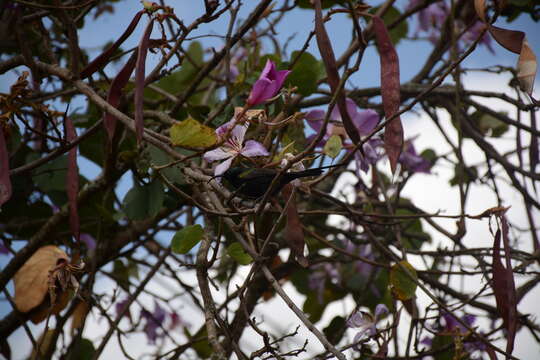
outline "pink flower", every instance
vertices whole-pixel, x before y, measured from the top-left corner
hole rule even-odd
[[[365,136],[371,133],[380,120],[379,115],[375,111],[370,109],[358,111],[356,103],[351,99],[347,97],[346,102],[346,106],[348,114],[360,135]],[[355,153],[357,168],[365,172],[369,171],[369,165],[375,164],[381,157],[379,149],[381,149],[383,142],[379,139],[371,139],[363,145],[362,150]],[[341,136],[345,139],[349,139],[343,126],[341,114],[337,106],[334,106],[329,118],[329,123],[326,129],[326,133],[322,144],[317,144],[321,146],[333,135],[337,135]],[[325,111],[317,109],[309,111],[306,115],[306,120],[309,126],[319,134],[324,123]],[[350,142],[344,142],[346,146],[350,146]],[[311,140],[317,135],[314,135],[307,139]]]
[[[471,43],[476,40],[485,26],[481,21],[477,21],[474,25],[472,25],[468,31],[463,35],[463,40],[467,43]],[[482,36],[478,44],[484,45],[492,54],[496,54],[492,46],[491,38],[487,32]]]
[[[383,304],[377,304],[374,315],[363,311],[359,311],[352,315],[347,321],[347,326],[354,328],[359,328],[360,330],[354,338],[353,343],[357,343],[367,337],[373,337],[377,332],[377,322],[389,312],[387,307]]]
[[[275,96],[281,88],[286,78],[290,72],[289,70],[285,70],[277,71],[275,65],[272,61],[268,60],[259,78],[253,86],[248,99],[247,102],[249,106],[258,105]]]
[[[214,173],[215,176],[222,175],[231,165],[234,159],[240,155],[245,157],[268,156],[269,152],[265,149],[263,145],[258,142],[253,140],[249,140],[244,143],[245,134],[249,126],[249,123],[240,124],[236,125],[236,120],[233,119],[216,129],[217,138],[222,138],[228,133],[230,128],[234,126],[230,132],[230,135],[223,145],[213,150],[207,152],[202,156],[206,161],[211,162],[219,160],[225,160],[215,168]]]

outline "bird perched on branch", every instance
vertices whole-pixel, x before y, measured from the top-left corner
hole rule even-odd
[[[264,168],[234,167],[228,169],[223,175],[217,176],[224,178],[234,189],[235,193],[244,197],[256,199],[262,197],[267,191],[275,178],[279,173],[278,169]],[[308,169],[303,171],[291,172],[283,173],[277,182],[274,186],[270,195],[274,195],[280,192],[285,185],[296,179],[306,177],[322,175],[324,169],[338,167],[344,164],[337,164],[335,165],[325,166],[317,168]]]

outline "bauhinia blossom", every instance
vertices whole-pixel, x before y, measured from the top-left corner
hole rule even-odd
[[[277,95],[290,71],[288,70],[277,70],[275,65],[272,61],[268,60],[258,80],[254,83],[247,101],[248,106],[254,106],[260,104]]]
[[[377,329],[376,325],[378,321],[388,313],[388,308],[383,304],[378,304],[375,310],[375,314],[373,315],[367,312],[359,311],[351,316],[347,321],[348,326],[354,328],[359,328],[360,330],[354,338],[353,343],[357,343],[367,337],[372,337],[377,333]]]
[[[229,133],[228,137],[223,144],[223,145],[213,150],[207,152],[202,156],[206,161],[211,162],[221,160],[225,160],[217,166],[214,171],[214,175],[217,176],[222,175],[231,165],[234,159],[240,155],[245,157],[268,156],[269,153],[262,144],[253,140],[247,140],[244,145],[244,141],[245,135],[250,123],[236,124],[236,120],[234,119],[226,123],[216,129],[216,134],[220,140]]]
[[[432,163],[428,160],[420,155],[418,155],[414,146],[411,140],[405,142],[404,149],[400,155],[399,162],[412,173],[429,173],[432,166]]]
[[[365,136],[371,133],[378,123],[380,118],[376,111],[370,109],[358,111],[357,106],[351,98],[346,98],[346,106],[348,114],[360,135]],[[357,164],[357,168],[367,173],[370,164],[373,164],[382,157],[378,149],[382,148],[383,142],[379,139],[371,139],[362,146],[362,151],[355,151],[355,159]],[[333,135],[341,136],[344,140],[345,147],[350,147],[353,145],[348,141],[348,137],[342,123],[342,116],[337,106],[334,106],[329,118],[329,122],[323,139],[323,143]],[[310,111],[306,114],[306,120],[309,126],[318,133],[320,132],[323,125],[324,125],[325,111],[318,109]],[[312,140],[316,135],[311,137]]]

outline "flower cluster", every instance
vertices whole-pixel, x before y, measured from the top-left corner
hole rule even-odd
[[[346,105],[347,113],[361,136],[365,136],[371,133],[378,123],[380,118],[376,111],[370,109],[359,111],[356,105],[352,99],[346,98]],[[356,151],[355,154],[357,169],[367,172],[369,170],[369,166],[374,164],[383,157],[382,139],[369,139],[363,146],[361,151]],[[322,142],[316,145],[322,147],[332,135],[337,135],[343,138],[344,147],[350,149],[354,147],[347,135],[344,129],[342,121],[342,116],[338,107],[334,106],[329,117],[329,123],[326,129]],[[326,112],[319,109],[309,111],[306,115],[306,120],[309,126],[318,134],[321,130],[324,123]],[[312,140],[318,135],[313,135],[307,139]]]
[[[202,156],[207,162],[222,161],[214,170],[214,175],[218,176],[223,174],[237,157],[242,156],[248,158],[260,156],[267,156],[270,154],[262,144],[254,140],[247,140],[244,144],[245,135],[249,126],[249,122],[240,123],[239,119],[234,118],[216,129],[216,135],[223,145],[213,150],[207,152]],[[278,93],[290,71],[286,70],[277,71],[275,65],[272,61],[268,60],[259,78],[253,86],[247,101],[247,106],[250,107],[261,104],[274,97]]]
[[[140,314],[141,319],[145,320],[143,330],[147,337],[149,344],[155,344],[157,339],[165,336],[165,332],[168,330],[172,330],[180,326],[190,326],[187,322],[183,321],[179,315],[175,312],[168,312],[156,302],[154,302],[154,308],[153,312],[143,309]],[[118,315],[123,312],[129,300],[127,297],[125,300],[116,303],[115,307]],[[128,308],[126,314],[131,320],[131,314]]]
[[[426,33],[428,40],[434,44],[438,42],[445,22],[449,15],[450,11],[449,5],[443,0],[431,4],[417,13],[418,27],[416,31],[416,36],[421,32]],[[483,29],[484,25],[481,21],[476,20],[469,28],[462,37],[462,40],[466,43],[471,43],[477,39]],[[491,53],[495,53],[491,45],[491,39],[486,33],[482,37],[479,43],[485,46]],[[407,9],[411,9],[421,4],[423,0],[411,0]],[[465,24],[460,24],[461,28],[465,28]]]
[[[465,336],[468,332],[467,328],[461,324],[453,314],[445,312],[437,322],[431,326],[438,336]],[[469,355],[471,359],[481,359],[482,357],[479,353],[486,350],[486,346],[483,342],[476,340],[468,340],[463,343],[463,348]],[[469,327],[472,327],[476,321],[476,316],[469,314],[465,314],[459,319]],[[421,344],[425,345],[431,348],[434,344],[434,337],[425,337],[421,340]]]

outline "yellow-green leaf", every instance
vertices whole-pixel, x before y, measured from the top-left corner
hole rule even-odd
[[[404,259],[398,263],[394,264],[391,268],[390,275],[390,283],[392,288],[392,292],[397,299],[404,301],[410,299],[414,296],[417,286],[418,277],[416,271],[412,265],[406,261]]]
[[[325,145],[323,149],[324,153],[328,156],[334,159],[335,158],[337,157],[339,153],[342,149],[342,141],[340,136],[338,135],[332,135],[328,140]]]
[[[227,249],[227,253],[237,262],[242,265],[246,265],[250,264],[253,260],[251,256],[247,253],[245,252],[240,243],[236,242],[230,245]]]
[[[170,130],[170,136],[172,145],[189,148],[206,148],[212,146],[217,142],[217,138],[214,129],[204,125],[195,120],[190,117],[183,121],[174,124]]]

